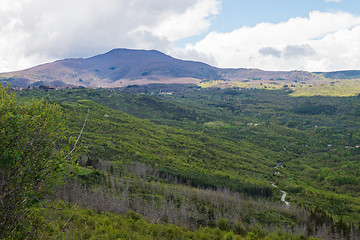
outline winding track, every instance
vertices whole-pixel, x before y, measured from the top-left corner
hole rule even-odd
[[[285,206],[290,206],[290,203],[286,201],[285,202],[285,198],[287,194],[285,191],[280,190],[283,194],[281,198],[281,201],[285,203],[287,205]]]
[[[282,194],[281,201],[283,202],[287,205],[285,206],[290,206],[290,203],[286,201],[285,202],[285,198],[287,194],[285,191],[280,190],[281,193],[282,191],[283,196]],[[271,183],[272,186],[276,188],[278,187],[273,183]]]

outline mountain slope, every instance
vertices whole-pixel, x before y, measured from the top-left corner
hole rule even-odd
[[[103,54],[88,58],[76,58],[66,59],[44,64],[20,71],[0,74],[0,83],[4,84],[9,83],[14,87],[21,87],[45,85],[56,86],[63,86],[67,85],[91,87],[121,87],[131,85],[145,85],[151,83],[190,83],[197,84],[203,81],[220,80],[245,82],[251,80],[260,81],[279,81],[285,84],[299,80],[304,81],[318,81],[318,75],[312,73],[299,71],[265,71],[257,69],[220,69],[200,62],[179,60],[158,51],[152,50],[143,50],[115,49]]]
[[[147,96],[141,87],[137,88],[140,94],[107,89],[51,89],[43,88],[19,91],[20,98],[23,102],[32,97],[58,102],[69,115],[70,135],[77,137],[89,108],[90,114],[81,138],[88,151],[77,160],[82,168],[78,175],[81,183],[88,184],[86,190],[73,184],[63,189],[62,200],[77,202],[100,211],[115,211],[125,212],[130,209],[142,214],[149,219],[162,219],[177,224],[190,224],[189,226],[215,226],[222,216],[235,226],[237,220],[247,228],[261,223],[271,232],[278,226],[285,226],[284,230],[327,239],[340,239],[337,234],[354,232],[346,223],[358,223],[360,210],[359,189],[359,154],[360,148],[356,147],[360,141],[358,105],[358,97],[345,98],[323,97],[296,98],[288,96],[286,91],[245,90],[231,89],[202,89],[189,86],[168,96],[152,89]],[[280,202],[282,191],[287,193],[285,201],[290,202],[290,208]],[[172,209],[177,213],[168,215],[167,209]],[[158,208],[156,215],[147,211]],[[97,191],[89,191],[92,184]],[[246,196],[244,201],[241,195]]]
[[[86,128],[82,136],[88,147],[90,152],[94,153],[99,160],[122,163],[133,162],[142,162],[161,171],[184,179],[194,185],[215,188],[228,188],[233,190],[246,192],[253,195],[262,196],[272,196],[272,191],[267,181],[272,175],[272,166],[276,164],[268,160],[268,156],[261,152],[257,151],[255,146],[248,142],[240,141],[234,143],[216,138],[200,131],[193,132],[174,127],[161,126],[103,106],[88,100],[62,103],[63,108],[71,115],[71,129],[76,129],[83,119],[83,114],[89,107],[90,113]]]
[[[154,50],[147,51],[143,50],[115,49],[106,53],[92,57],[83,59],[84,58],[65,59],[41,65],[25,70],[10,73],[0,74],[0,79],[4,82],[10,83],[14,86],[43,85],[69,85],[93,87],[115,87],[135,84],[160,83],[166,80],[166,82],[185,83],[196,83],[203,79],[219,79],[219,70],[216,68],[203,63],[176,59]],[[134,80],[142,80],[140,83]]]
[[[190,87],[173,95],[139,94],[131,94],[121,91],[102,89],[84,89],[54,90],[41,89],[21,92],[23,98],[36,97],[51,101],[58,101],[69,110],[74,136],[80,129],[88,107],[92,108],[87,127],[82,135],[91,153],[100,161],[111,163],[122,161],[129,162],[141,162],[196,186],[216,188],[225,188],[258,196],[269,195],[269,188],[273,182],[281,189],[287,192],[287,202],[320,208],[335,216],[342,216],[344,220],[358,222],[360,209],[359,192],[359,168],[358,159],[360,148],[356,148],[360,141],[358,97],[346,98],[315,97],[309,98],[296,98],[288,96],[286,92],[258,90],[199,89]],[[321,110],[333,108],[333,112]],[[304,112],[305,106],[309,106],[308,111]],[[278,163],[282,163],[282,167],[276,167]],[[273,189],[275,195],[281,193]],[[126,112],[137,117],[121,113]],[[76,101],[86,99],[92,101]]]

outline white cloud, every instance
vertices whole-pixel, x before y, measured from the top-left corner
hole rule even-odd
[[[325,0],[325,2],[341,2],[343,0]]]
[[[360,17],[355,16],[348,13],[340,12],[327,13],[314,11],[310,13],[308,18],[293,18],[287,21],[276,24],[268,23],[261,23],[253,27],[243,27],[227,33],[211,32],[202,40],[194,44],[187,45],[186,49],[206,54],[215,59],[217,66],[224,67],[237,67],[260,68],[270,70],[299,70],[322,71],[345,69],[360,69],[360,57],[358,53],[360,52]]]
[[[205,31],[209,28],[210,24],[210,20],[206,18],[210,15],[214,15],[219,14],[220,2],[216,2],[213,5],[213,1],[205,0],[200,0],[192,6],[188,8],[185,12],[174,12],[172,15],[165,18],[155,26],[149,26],[143,25],[138,28],[134,30],[135,32],[142,31],[149,31],[156,35],[167,39],[170,41],[175,41],[187,37],[192,36]]]
[[[210,24],[209,17],[218,13],[220,7],[219,0],[186,0],[178,1],[156,0],[70,0],[50,0],[46,1],[40,0],[1,0],[0,7],[0,72],[14,70],[32,66],[39,63],[66,57],[77,56],[89,56],[110,50],[117,47],[155,49],[168,52],[173,48],[172,41],[195,35],[207,30]]]
[[[270,70],[311,70],[318,71],[348,69],[360,69],[360,32],[360,17],[343,12],[311,12],[307,18],[293,18],[281,23],[261,23],[253,27],[242,27],[231,32],[211,32],[202,40],[194,44],[189,44],[184,48],[174,48],[173,41],[206,32],[211,23],[211,18],[220,12],[221,0],[185,0],[179,1],[157,0],[61,0],[1,0],[0,7],[0,72],[15,70],[66,57],[87,57],[118,47],[148,49],[156,49],[179,58],[204,61],[210,64],[222,67],[252,67]]]

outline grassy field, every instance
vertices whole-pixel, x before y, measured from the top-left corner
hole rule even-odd
[[[306,97],[315,96],[323,96],[344,97],[355,96],[360,94],[360,79],[333,79],[321,78],[320,81],[310,83],[305,81],[303,82],[271,81],[248,80],[244,81],[220,81],[222,80],[203,82],[199,84],[202,88],[217,87],[223,88],[226,87],[230,87],[258,89],[277,90],[286,89],[284,90],[292,91],[291,96],[308,96]]]

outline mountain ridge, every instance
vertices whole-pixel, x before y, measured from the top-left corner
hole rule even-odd
[[[339,76],[337,74],[325,73],[314,73],[303,71],[266,71],[258,69],[235,68],[217,68],[202,62],[177,59],[156,50],[138,50],[121,48],[117,48],[102,54],[87,58],[68,58],[36,66],[26,69],[14,72],[0,73],[0,83],[5,84],[9,84],[14,87],[22,87],[43,85],[58,86],[69,86],[100,87],[110,88],[113,87],[122,87],[130,85],[146,85],[152,83],[165,83],[198,84],[204,81],[212,81],[216,80],[245,82],[250,80],[273,81],[282,81],[284,84],[297,81],[305,81],[310,82],[319,81],[320,77],[335,76]]]

